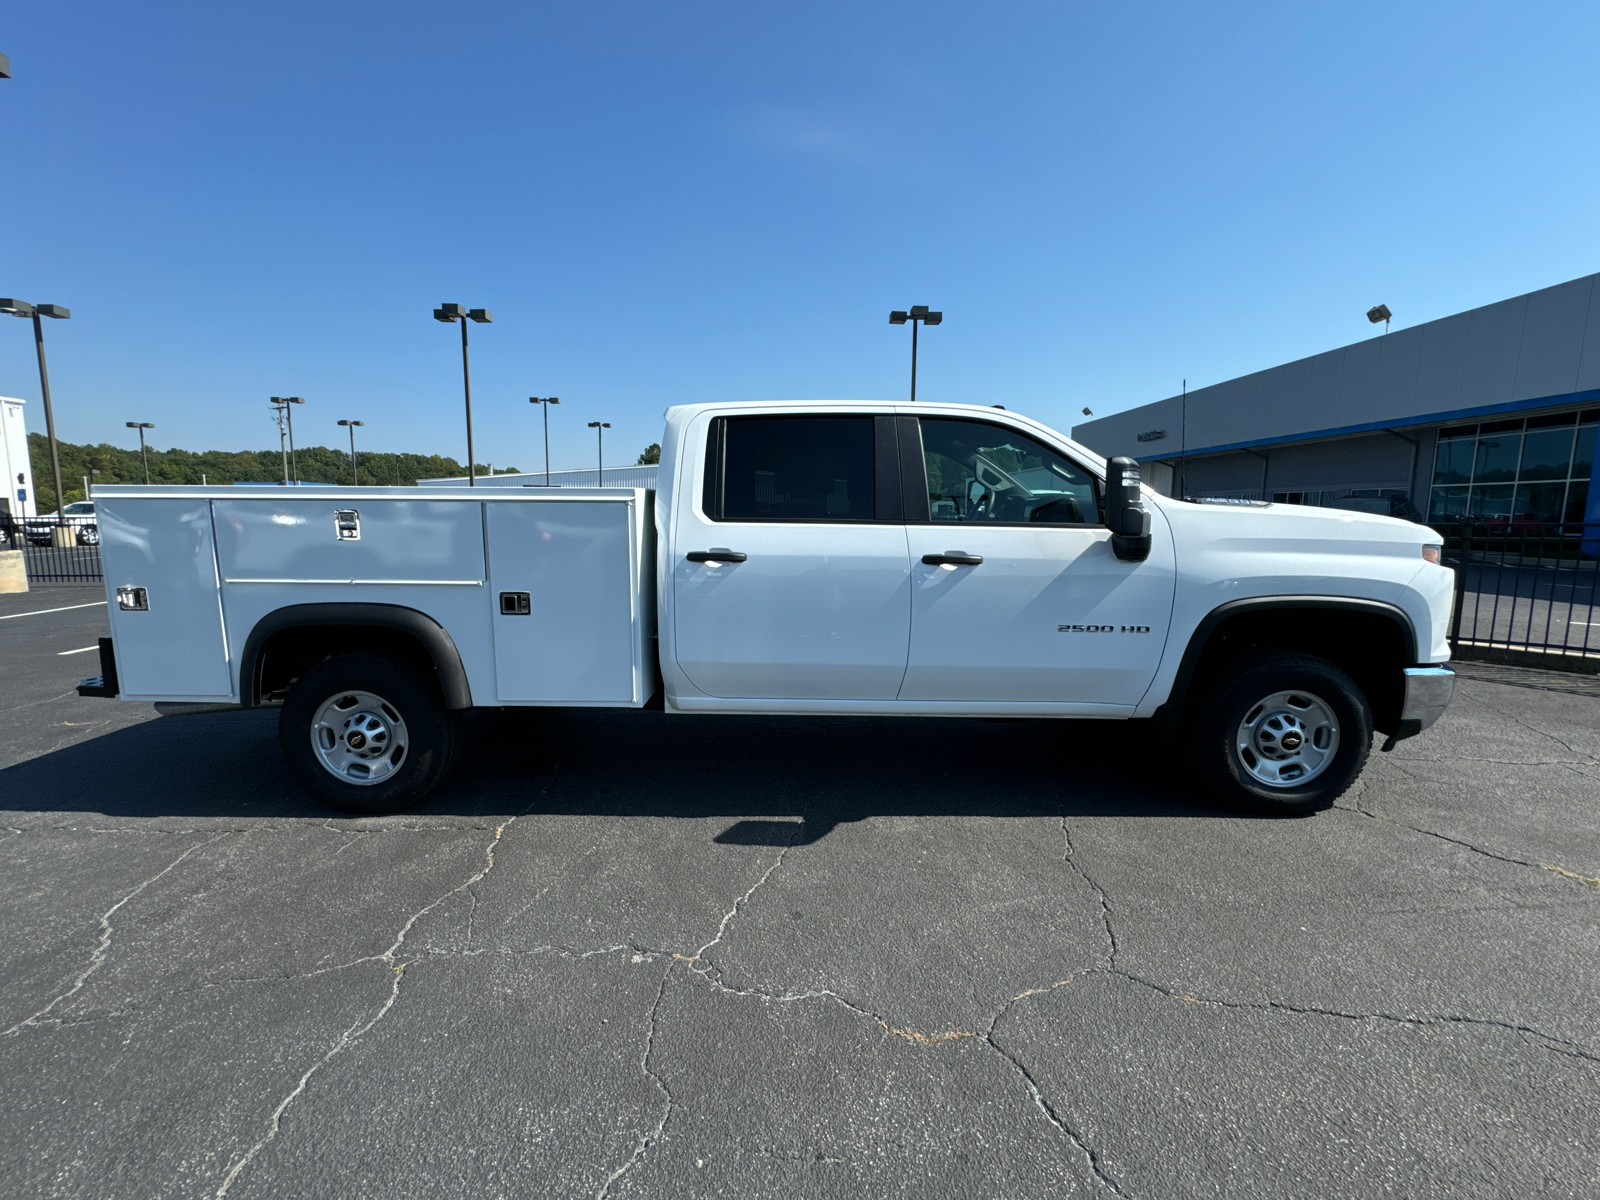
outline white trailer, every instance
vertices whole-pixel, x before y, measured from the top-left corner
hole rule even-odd
[[[472,706],[658,706],[667,713],[786,713],[1144,719],[1193,754],[1196,778],[1225,799],[1265,811],[1304,811],[1329,804],[1362,770],[1375,729],[1393,742],[1430,726],[1453,694],[1446,632],[1454,586],[1431,529],[1390,518],[1288,506],[1187,504],[1142,488],[1131,460],[1105,460],[1019,414],[974,406],[814,402],[683,406],[668,411],[658,488],[102,487],[96,493],[113,633],[102,647],[102,675],[81,685],[83,694],[210,708],[280,705],[281,744],[300,782],[334,806],[384,812],[418,801],[443,776],[461,745],[459,712]]]

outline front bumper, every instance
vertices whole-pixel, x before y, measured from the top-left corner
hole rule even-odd
[[[1404,696],[1401,716],[1397,727],[1382,746],[1383,751],[1391,750],[1398,741],[1415,736],[1436,722],[1453,699],[1457,674],[1446,666],[1430,666],[1404,668]]]

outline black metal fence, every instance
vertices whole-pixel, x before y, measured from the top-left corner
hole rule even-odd
[[[1462,657],[1526,661],[1534,655],[1550,665],[1588,670],[1600,669],[1600,524],[1434,524],[1445,537],[1444,562],[1456,571],[1457,591],[1450,632],[1452,651]]]
[[[99,546],[99,533],[95,517],[59,517],[54,513],[33,517],[13,517],[9,514],[0,514],[0,549],[22,550],[29,583],[95,583],[103,580]]]

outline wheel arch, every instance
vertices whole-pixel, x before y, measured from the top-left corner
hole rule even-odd
[[[401,605],[333,602],[290,605],[269,612],[256,622],[245,642],[240,661],[239,692],[242,707],[259,706],[265,697],[287,686],[305,668],[337,651],[376,650],[392,652],[432,671],[448,710],[472,708],[469,682],[460,655],[450,634],[431,616]]]
[[[1306,651],[1334,663],[1353,677],[1367,694],[1376,730],[1392,734],[1400,719],[1404,685],[1403,668],[1417,664],[1418,642],[1414,624],[1403,608],[1386,602],[1361,598],[1298,595],[1238,599],[1213,608],[1195,627],[1186,646],[1168,698],[1153,715],[1170,729],[1177,726],[1192,686],[1231,653],[1254,647],[1275,646]]]

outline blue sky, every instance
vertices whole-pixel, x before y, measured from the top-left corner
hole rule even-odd
[[[713,399],[905,395],[910,334],[887,324],[888,310],[926,302],[947,315],[922,341],[919,396],[1004,404],[1068,430],[1086,405],[1104,414],[1370,336],[1364,310],[1386,301],[1399,328],[1600,269],[1600,90],[1593,77],[1600,13],[1596,4],[788,6],[283,3],[9,5],[0,35],[15,78],[0,82],[0,151],[7,205],[0,245],[0,294],[69,305],[74,318],[46,330],[61,437],[137,444],[124,420],[154,420],[154,444],[199,450],[270,447],[269,394],[301,394],[296,440],[338,445],[338,417],[365,419],[364,446],[465,456],[457,332],[429,315],[442,300],[491,308],[496,323],[472,329],[478,459],[533,468],[543,460],[532,394],[564,397],[551,422],[556,466],[593,463],[592,419],[612,421],[607,460],[628,461],[655,439],[667,404]],[[36,400],[39,389],[27,323],[0,320],[0,393]]]

